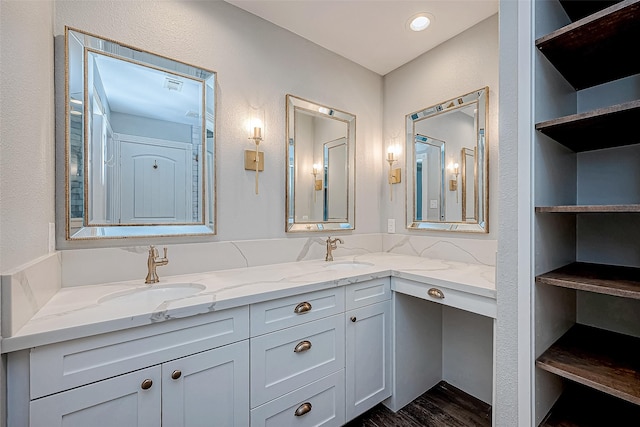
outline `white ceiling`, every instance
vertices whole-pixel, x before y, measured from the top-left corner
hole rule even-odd
[[[275,0],[225,0],[225,1],[273,23],[367,68],[383,76],[429,50],[498,12],[498,0]],[[410,17],[421,12],[431,13],[435,18],[429,27],[420,33],[407,30],[406,24]]]

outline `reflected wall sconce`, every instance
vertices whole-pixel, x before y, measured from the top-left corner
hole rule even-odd
[[[260,143],[263,141],[264,118],[262,114],[256,110],[252,114],[252,116],[249,121],[249,139],[254,141],[255,146],[255,150],[245,150],[244,155],[244,164],[245,170],[255,171],[255,194],[259,194],[259,171],[264,171],[264,152],[260,152],[258,148]]]
[[[390,146],[387,151],[387,161],[389,164],[389,168],[388,179],[390,190],[390,201],[394,200],[393,199],[393,194],[392,185],[395,184],[401,183],[401,168],[393,168],[393,164],[398,160],[400,149],[399,145],[395,144]]]
[[[317,191],[323,190],[322,189],[322,179],[317,180],[317,176],[322,170],[322,165],[316,162],[313,166],[313,171],[312,173],[314,177],[314,203],[316,202],[317,198]]]
[[[459,168],[459,164],[457,163],[450,163],[447,168],[452,174],[453,179],[450,179],[449,184],[449,190],[452,191],[456,191],[456,202],[458,202],[458,182]]]

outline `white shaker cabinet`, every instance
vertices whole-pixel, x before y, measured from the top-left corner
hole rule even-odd
[[[249,398],[248,387],[249,379],[248,340],[243,341],[162,364],[162,427],[202,427],[215,425],[221,427],[249,427]]]
[[[161,366],[156,366],[59,393],[33,401],[30,406],[30,426],[35,427],[108,427],[112,426],[125,427],[157,427],[161,425]]]
[[[244,341],[179,359],[35,400],[30,405],[32,427],[53,427],[57,426],[74,427],[159,427],[192,427],[212,425],[230,427],[248,426],[248,341]]]
[[[217,427],[249,427],[249,325],[248,306],[226,310],[135,328],[50,344],[10,354],[7,373],[8,384],[13,391],[8,398],[8,427],[47,427],[58,426],[125,427],[129,426],[184,427],[211,426],[214,420]]]
[[[347,290],[347,307],[360,307],[347,311],[346,316],[346,416],[347,422],[391,396],[392,387],[391,340],[391,295],[389,279],[366,282]]]

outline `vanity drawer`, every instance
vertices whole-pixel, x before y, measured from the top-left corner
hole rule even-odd
[[[349,310],[361,307],[391,299],[391,291],[390,280],[389,276],[384,278],[376,279],[363,282],[346,286],[346,310]]]
[[[251,305],[250,309],[251,325],[251,337],[267,333],[344,312],[344,289],[340,287],[273,300]]]
[[[251,427],[280,427],[297,426],[304,427],[308,426],[335,427],[345,425],[345,389],[344,385],[345,377],[344,369],[292,392],[252,410],[251,411]]]
[[[343,314],[333,316],[250,339],[251,393],[251,407],[256,407],[275,398],[344,368],[345,364],[345,323]]]
[[[239,341],[248,338],[249,324],[248,308],[246,306],[182,319],[175,319],[146,326],[33,348],[30,353],[30,395],[33,399],[119,375],[181,357]]]
[[[394,278],[392,284],[392,290],[398,292],[467,311],[490,317],[495,319],[497,312],[496,303],[495,299],[449,288],[411,281],[399,278]]]

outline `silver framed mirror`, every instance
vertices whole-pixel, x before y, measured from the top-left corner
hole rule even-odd
[[[437,104],[410,114],[406,115],[406,169],[410,174],[407,184],[406,203],[407,228],[411,230],[431,230],[488,233],[488,149],[487,142],[489,89],[486,87],[475,91]]]
[[[66,241],[108,238],[213,235],[216,231],[215,180],[215,95],[216,73],[211,71],[65,26],[65,111],[64,178],[65,194],[64,221]]]
[[[355,229],[355,115],[291,95],[286,95],[286,120],[287,124],[286,139],[286,205],[285,232],[300,232],[350,230]]]

